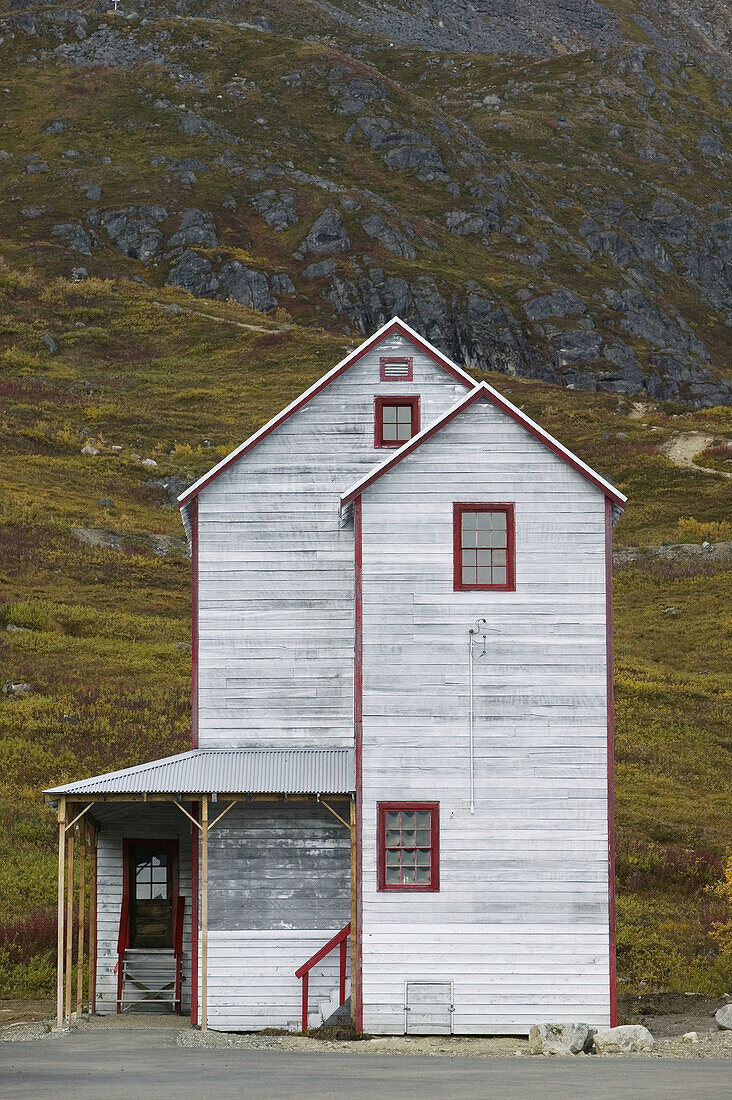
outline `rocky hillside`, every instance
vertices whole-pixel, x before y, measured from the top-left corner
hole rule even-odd
[[[537,0],[371,4],[273,0],[268,4],[200,2],[125,4],[117,14],[89,8],[61,8],[13,0],[0,22],[0,244],[23,264],[55,274],[136,279],[269,312],[278,309],[299,322],[350,334],[367,333],[396,312],[469,367],[542,379],[561,385],[708,406],[732,402],[729,352],[732,321],[732,209],[730,205],[730,14],[721,0],[698,0],[683,7],[658,0]]]

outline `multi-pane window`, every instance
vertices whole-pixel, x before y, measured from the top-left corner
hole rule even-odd
[[[167,899],[168,895],[168,857],[166,852],[138,856],[135,863],[135,900],[144,900]]]
[[[477,589],[514,590],[515,585],[514,509],[512,504],[454,504],[454,586],[456,590]]]
[[[375,397],[375,426],[374,441],[376,447],[400,447],[420,431],[419,397]]]
[[[439,889],[439,803],[378,803],[377,843],[378,847],[378,890],[414,890],[435,891]]]

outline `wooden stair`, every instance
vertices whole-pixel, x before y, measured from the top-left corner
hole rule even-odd
[[[119,1012],[135,1011],[140,1012],[176,1012],[176,957],[173,949],[134,949],[128,948],[124,951]]]

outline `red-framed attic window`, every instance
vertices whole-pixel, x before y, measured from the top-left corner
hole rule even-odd
[[[439,802],[394,802],[378,802],[377,807],[377,887],[379,891],[439,891]]]
[[[515,528],[514,505],[510,503],[454,503],[453,508],[453,527],[454,587],[455,591],[472,590],[515,591]]]
[[[418,396],[391,396],[387,397],[377,396],[374,400],[374,446],[378,448],[389,447],[399,447],[420,432],[420,400]]]
[[[413,357],[409,356],[405,357],[382,357],[380,359],[380,381],[384,382],[395,381],[413,381]]]

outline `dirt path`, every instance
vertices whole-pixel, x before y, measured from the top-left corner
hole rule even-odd
[[[732,473],[727,472],[701,466],[694,462],[694,456],[703,451],[714,442],[715,437],[702,432],[683,432],[676,435],[663,446],[662,450],[675,465],[682,468],[690,468],[702,472],[732,479]]]

